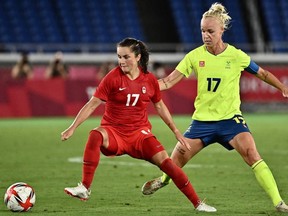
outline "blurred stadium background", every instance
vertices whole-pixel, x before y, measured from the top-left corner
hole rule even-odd
[[[75,115],[93,92],[99,81],[96,77],[100,67],[106,62],[116,62],[117,58],[115,51],[115,44],[126,37],[134,37],[142,40],[148,44],[151,54],[151,63],[158,62],[164,65],[166,74],[171,72],[179,60],[190,50],[201,44],[200,21],[202,15],[215,1],[207,0],[81,0],[0,0],[0,117],[60,116],[66,116]],[[248,53],[257,63],[271,71],[282,81],[288,85],[288,0],[219,0],[228,10],[233,20],[230,28],[224,35],[224,40]],[[244,111],[287,111],[287,102],[279,92],[249,75],[245,74],[241,81],[243,105]],[[163,91],[163,96],[171,111],[175,114],[190,114],[193,110],[193,100],[196,94],[187,92],[187,88],[195,90],[196,81],[192,78],[183,82],[167,93]],[[64,60],[69,66],[69,76],[67,80],[60,79],[46,80],[43,75],[45,69],[57,51],[62,51],[64,55]],[[30,80],[11,80],[11,68],[19,59],[22,52],[29,52],[29,58],[33,66],[34,78]]]

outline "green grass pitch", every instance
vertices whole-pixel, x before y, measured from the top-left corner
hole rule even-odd
[[[138,216],[142,215],[163,216],[211,215],[211,213],[197,213],[187,199],[177,189],[173,183],[151,196],[145,196],[141,194],[141,186],[147,180],[157,177],[162,174],[159,169],[145,161],[138,160],[125,156],[112,158],[102,157],[93,182],[91,198],[86,202],[82,202],[74,198],[68,197],[63,190],[65,186],[75,186],[81,179],[81,158],[88,134],[91,129],[99,124],[99,118],[93,118],[89,119],[79,127],[74,136],[65,142],[60,142],[60,132],[72,123],[73,118],[42,118],[20,119],[0,119],[0,196],[2,200],[0,204],[0,215],[16,215],[7,209],[3,202],[4,193],[10,184],[23,181],[34,187],[36,194],[36,204],[30,212],[25,213],[25,215],[36,215],[59,216],[63,215],[76,216],[104,215],[111,216]],[[184,169],[201,198],[206,198],[207,202],[217,208],[218,212],[212,215],[235,216],[245,216],[284,215],[275,211],[269,198],[257,183],[253,173],[238,154],[234,151],[229,152],[220,146],[215,144],[204,150],[190,161]],[[288,203],[288,114],[264,114],[245,114],[244,116],[254,136],[259,151],[273,172],[283,199]],[[164,145],[170,154],[176,142],[173,135],[161,120],[155,116],[150,116],[153,127],[153,132]],[[190,122],[190,116],[174,116],[175,121],[179,128],[184,132]]]

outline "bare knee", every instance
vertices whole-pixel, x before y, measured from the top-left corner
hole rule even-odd
[[[250,166],[251,166],[258,161],[261,160],[261,157],[258,152],[257,149],[251,148],[247,148],[246,150],[242,156],[245,162]]]
[[[199,139],[188,139],[191,149],[189,150],[184,146],[178,142],[175,147],[171,155],[171,158],[176,165],[180,167],[184,167],[186,163],[204,147],[202,141]]]
[[[185,151],[187,151],[184,146],[180,145],[177,144],[174,149],[171,156],[172,161],[179,167],[183,167],[189,160],[191,158],[187,156],[187,152]]]
[[[230,143],[237,151],[242,157],[246,163],[250,166],[261,159],[261,158],[257,150],[256,145],[253,138],[251,134],[247,132],[243,132],[235,136],[230,142]]]
[[[152,157],[149,161],[153,164],[154,164],[159,167],[160,167],[164,160],[166,160],[168,157],[169,159],[169,157],[166,151],[164,150],[160,152],[159,152]]]

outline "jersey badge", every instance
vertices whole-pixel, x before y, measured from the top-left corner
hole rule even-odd
[[[199,67],[205,67],[205,61],[199,61]]]
[[[226,61],[226,64],[225,69],[231,69],[231,61]]]
[[[146,92],[146,87],[144,85],[142,88],[142,93],[145,94]]]

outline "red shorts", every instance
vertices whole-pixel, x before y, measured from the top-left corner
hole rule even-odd
[[[106,130],[108,134],[109,140],[109,144],[108,148],[101,147],[101,151],[104,155],[109,156],[119,156],[125,154],[127,154],[134,158],[149,160],[156,154],[166,149],[162,145],[151,132],[148,128],[142,128],[136,131],[132,131],[129,135],[125,134],[125,135],[116,130],[112,127],[106,126],[101,126]]]

